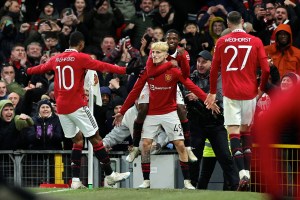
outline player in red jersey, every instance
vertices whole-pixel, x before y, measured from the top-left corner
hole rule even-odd
[[[133,147],[130,151],[129,155],[125,158],[129,162],[133,162],[136,157],[138,156],[139,152],[139,145],[141,137],[141,133],[144,121],[148,111],[149,103],[149,88],[147,83],[144,87],[142,92],[138,101],[139,107],[139,111],[136,119],[134,122],[133,143]],[[188,52],[182,48],[178,48],[179,38],[179,33],[174,29],[169,29],[166,34],[166,40],[169,47],[167,61],[176,60],[182,72],[183,77],[187,79],[190,75],[190,67],[189,63],[190,59]],[[197,157],[193,153],[190,146],[190,131],[189,122],[187,118],[187,113],[183,97],[179,87],[177,89],[177,95],[176,99],[177,103],[177,112],[181,122],[181,126],[182,126],[185,139],[184,142],[188,153],[189,161],[193,162],[197,161]],[[153,61],[151,55],[151,50],[147,61],[146,66],[153,66]],[[160,65],[160,72],[162,73],[165,68],[165,70],[169,67],[165,65],[166,68]],[[149,73],[156,73],[157,69],[153,68]]]
[[[249,188],[251,153],[251,143],[250,126],[252,122],[256,105],[257,95],[260,97],[265,88],[269,74],[269,67],[264,47],[260,39],[251,35],[246,33],[243,29],[243,20],[239,12],[233,11],[228,14],[227,19],[228,26],[232,32],[218,39],[217,41],[210,74],[210,93],[205,102],[208,109],[215,102],[217,81],[219,68],[221,68],[223,92],[224,116],[226,126],[229,133],[232,153],[239,171],[240,183],[238,190],[246,190]],[[256,72],[258,67],[262,69],[261,83],[259,89],[258,88]]]
[[[150,151],[152,142],[154,137],[157,133],[157,129],[162,126],[168,136],[169,140],[173,142],[179,155],[180,164],[184,179],[184,187],[187,189],[196,189],[191,184],[189,174],[188,156],[185,148],[183,132],[177,112],[177,105],[176,101],[177,85],[178,81],[182,82],[187,88],[195,93],[203,102],[207,95],[188,78],[185,79],[182,75],[180,70],[176,68],[172,68],[160,74],[160,73],[148,75],[155,68],[159,68],[163,65],[166,64],[172,65],[172,63],[167,61],[168,54],[167,52],[169,47],[167,43],[163,42],[157,42],[152,44],[152,52],[153,66],[146,66],[146,72],[141,75],[123,105],[120,112],[116,116],[116,121],[120,121],[120,116],[124,115],[126,111],[134,102],[138,97],[146,82],[148,82],[150,92],[149,101],[149,109],[146,118],[144,122],[142,136],[143,140],[142,159],[142,169],[144,178],[144,182],[138,187],[143,188],[150,188]],[[215,103],[212,107],[214,111],[219,112],[218,108]]]
[[[109,185],[113,185],[117,182],[129,178],[130,172],[122,173],[113,172],[113,171],[110,165],[110,159],[104,147],[98,131],[98,126],[94,117],[87,106],[83,87],[84,83],[85,71],[88,69],[121,74],[137,72],[135,68],[126,68],[113,65],[92,59],[89,55],[80,52],[84,47],[84,36],[79,32],[75,32],[71,34],[69,42],[70,48],[65,50],[66,51],[53,57],[46,63],[28,69],[27,74],[40,74],[52,70],[55,72],[54,89],[58,115],[64,131],[65,137],[72,138],[73,146],[71,158],[72,176],[72,182],[71,189],[86,188],[79,179],[81,162],[81,155],[83,147],[83,136],[89,139],[93,146],[95,156],[98,158],[106,175],[107,182]]]

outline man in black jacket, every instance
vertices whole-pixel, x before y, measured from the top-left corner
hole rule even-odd
[[[203,151],[205,144],[205,140],[208,138],[216,156],[230,185],[230,190],[237,190],[239,179],[236,169],[235,171],[233,160],[229,149],[227,132],[224,126],[224,118],[222,114],[214,114],[209,110],[206,107],[194,94],[188,91],[184,90],[185,100],[187,104],[188,114],[188,118],[191,124],[191,144],[194,154],[198,157],[198,162],[191,164],[190,168],[192,173],[196,174],[190,177],[198,177],[201,159],[203,155]],[[198,54],[197,63],[197,68],[191,75],[191,80],[203,90],[207,93],[209,93],[209,85],[210,71],[212,56],[207,50],[203,50]],[[217,100],[218,105],[222,110],[223,106],[222,99],[223,98],[222,94],[221,75],[219,75],[218,84]],[[194,184],[198,181],[197,189],[201,188],[199,180],[194,180]]]

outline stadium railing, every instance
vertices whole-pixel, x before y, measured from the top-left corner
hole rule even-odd
[[[280,186],[281,192],[284,196],[296,197],[300,197],[300,192],[299,188],[300,180],[300,145],[276,144],[271,145],[272,153],[272,161],[270,158],[270,162],[272,162],[272,166],[269,170],[273,170],[274,176],[276,176],[278,182]],[[261,173],[261,161],[258,146],[254,145],[252,157],[251,170],[251,191],[256,192],[268,192],[267,180],[265,180]]]

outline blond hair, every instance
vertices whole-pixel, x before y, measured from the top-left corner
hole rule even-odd
[[[158,50],[166,52],[168,51],[169,47],[167,43],[168,42],[154,42],[156,43],[152,43],[151,48],[151,50]]]

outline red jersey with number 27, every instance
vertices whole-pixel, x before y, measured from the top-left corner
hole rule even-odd
[[[87,105],[84,96],[84,91],[83,86],[84,84],[85,70],[90,69],[98,71],[116,73],[121,74],[125,74],[127,68],[117,66],[96,60],[92,59],[88,54],[80,53],[73,49],[67,49],[66,51],[56,56],[52,57],[49,61],[44,64],[39,65],[28,69],[27,72],[29,74],[40,74],[52,70],[55,72],[55,76],[54,83],[55,85],[54,90],[57,107],[58,114],[69,114],[75,111],[79,108]]]
[[[210,79],[210,91],[212,94],[216,94],[218,72],[221,67],[223,95],[231,99],[240,100],[249,100],[256,97],[258,88],[257,79],[257,68],[261,67],[262,72],[260,89],[264,91],[269,75],[269,67],[264,47],[260,39],[251,35],[240,29],[236,29],[231,33],[224,36],[218,39],[216,44],[215,51],[213,58]]]

